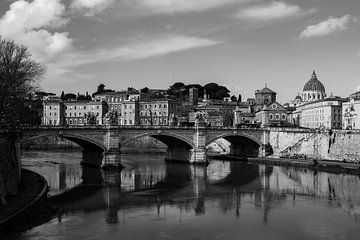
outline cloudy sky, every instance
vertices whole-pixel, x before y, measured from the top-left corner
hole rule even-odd
[[[317,71],[318,77],[324,84],[328,94],[347,96],[360,87],[360,0],[198,0],[0,0],[0,35],[4,38],[14,40],[28,47],[32,53],[34,58],[46,66],[47,72],[41,84],[42,90],[60,93],[63,89],[67,92],[94,92],[99,83],[104,83],[107,87],[119,90],[129,87],[141,88],[147,86],[153,88],[165,88],[177,81],[202,84],[213,82],[225,85],[236,95],[240,93],[245,97],[253,97],[255,90],[263,87],[265,83],[272,89],[278,92],[278,98],[282,103],[293,99],[310,77],[313,69]]]

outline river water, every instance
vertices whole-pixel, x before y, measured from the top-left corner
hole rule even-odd
[[[288,239],[360,239],[360,180],[358,176],[343,174],[333,174],[292,167],[284,167],[217,161],[211,161],[208,167],[165,163],[162,156],[130,155],[121,156],[125,168],[121,171],[104,171],[97,169],[81,168],[80,163],[82,156],[80,152],[24,152],[23,157],[23,164],[25,168],[38,172],[46,178],[50,186],[51,203],[58,210],[56,215],[48,222],[22,233],[10,234],[11,239],[39,239],[54,240],[77,239],[265,239],[273,240]]]

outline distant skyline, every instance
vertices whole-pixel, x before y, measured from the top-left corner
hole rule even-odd
[[[175,82],[206,84],[212,82],[227,86],[233,95],[241,94],[243,98],[254,97],[254,90],[267,86],[278,93],[278,100],[283,103],[292,100],[302,89],[314,70],[326,89],[326,93],[346,97],[360,88],[360,0],[286,0],[280,1],[264,0],[90,0],[8,0],[0,2],[0,37],[13,40],[28,47],[36,60],[40,61],[48,69],[40,86],[43,90],[60,94],[62,90],[66,92],[95,92],[98,85],[103,82],[107,88],[119,90],[129,87],[140,88],[167,88]]]

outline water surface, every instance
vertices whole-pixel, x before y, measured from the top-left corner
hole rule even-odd
[[[57,215],[50,221],[23,233],[17,233],[10,236],[15,239],[193,239],[268,239],[272,240],[287,239],[360,239],[360,180],[358,176],[342,174],[332,174],[291,167],[283,167],[216,161],[212,161],[208,167],[164,163],[163,156],[126,155],[121,158],[125,167],[121,172],[82,168],[80,164],[82,156],[80,152],[63,153],[39,152],[25,152],[23,158],[24,166],[45,176],[50,186],[50,194],[53,195],[52,203],[58,210]]]

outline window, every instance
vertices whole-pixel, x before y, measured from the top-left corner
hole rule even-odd
[[[49,116],[51,116],[51,112],[50,111]]]
[[[83,109],[86,109],[86,106],[84,106]]]
[[[129,124],[132,125],[132,120],[129,120]]]
[[[269,114],[269,119],[272,120],[273,120],[273,114]]]
[[[50,126],[52,124],[52,120],[50,118],[49,122]]]
[[[70,118],[72,115],[71,111],[69,114]]]
[[[286,119],[286,115],[284,114],[282,114],[282,120],[285,120]]]
[[[75,118],[77,114],[75,112],[74,114]]]
[[[124,120],[124,125],[127,125],[127,120]]]
[[[49,106],[50,111],[52,108],[52,106]]]
[[[97,109],[99,109],[99,106],[97,106]]]
[[[278,114],[276,114],[276,120],[279,120],[280,119],[280,115]]]
[[[74,110],[76,110],[76,106],[74,106]]]

